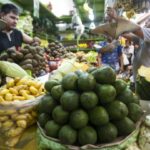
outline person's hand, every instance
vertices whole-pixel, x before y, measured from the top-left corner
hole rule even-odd
[[[117,13],[115,9],[111,7],[107,7],[107,11],[106,11],[109,18],[110,20],[111,18],[116,20],[117,18]]]
[[[41,43],[41,42],[40,38],[36,37],[35,38],[34,36],[32,45],[37,46],[35,45],[40,45]]]

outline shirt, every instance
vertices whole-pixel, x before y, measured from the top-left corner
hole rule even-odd
[[[121,45],[117,45],[117,47],[111,52],[109,52],[103,53],[101,59],[102,59],[102,63],[107,64],[114,64],[119,62],[119,58],[122,53],[122,46]],[[108,43],[106,42],[102,42],[101,41],[100,46],[104,47],[108,45]]]
[[[14,30],[9,33],[8,33],[1,31],[0,32],[0,53],[5,50],[7,50],[7,49],[15,46],[16,48],[21,47],[23,41],[23,37],[21,31],[20,31],[16,29],[14,29]]]
[[[134,80],[136,80],[136,78],[137,70],[141,67],[139,66],[143,65],[147,67],[150,67],[150,29],[148,28],[142,28],[143,33],[144,37],[144,40],[141,40],[140,43],[140,49],[137,50],[139,51],[137,51],[133,61],[133,63],[134,61],[133,66]]]

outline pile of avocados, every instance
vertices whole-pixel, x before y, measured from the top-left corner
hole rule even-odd
[[[94,145],[104,143],[109,143],[114,141],[117,137],[129,135],[136,128],[136,124],[141,117],[143,113],[139,103],[139,98],[128,87],[126,82],[121,79],[116,79],[116,74],[114,70],[109,67],[105,66],[98,68],[91,67],[86,73],[80,70],[75,72],[70,73],[64,76],[61,82],[56,80],[50,80],[45,83],[45,87],[47,94],[43,98],[38,108],[39,116],[38,121],[40,125],[43,129],[46,135],[50,137],[59,139],[61,143],[70,145],[81,146],[88,144],[92,144]]]

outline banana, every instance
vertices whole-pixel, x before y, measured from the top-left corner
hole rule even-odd
[[[17,113],[17,110],[14,109],[10,110],[12,109],[8,110],[5,110],[5,114],[7,115],[11,115],[12,114]]]
[[[0,119],[1,122],[8,120],[9,120],[9,117],[7,116],[1,116]]]
[[[35,87],[31,86],[30,85],[29,89],[32,94],[35,95],[39,92],[38,91]]]
[[[22,135],[19,135],[13,138],[8,139],[5,144],[10,147],[13,147],[18,143],[21,136]]]
[[[1,95],[0,97],[0,102],[4,102],[5,101],[3,97]]]
[[[15,95],[18,95],[19,94],[17,90],[14,88],[9,88],[9,92]]]
[[[2,122],[2,130],[7,130],[11,128],[14,124],[14,122],[10,120],[7,121],[6,120],[3,124]]]
[[[24,94],[30,94],[30,91],[26,90],[20,90],[19,93],[20,95],[24,96]]]
[[[26,107],[28,108],[23,108],[19,110],[19,113],[23,114],[26,113],[30,112],[33,108],[31,107]]]
[[[26,85],[19,85],[14,87],[17,91],[21,90],[25,90],[29,87]]]
[[[31,95],[29,95],[25,98],[27,98],[27,100],[35,99],[35,97]]]
[[[15,84],[15,82],[13,78],[12,81],[11,79],[8,83],[7,81],[6,87],[9,88],[14,86]]]
[[[24,100],[27,99],[23,96],[13,96],[13,100]]]
[[[16,86],[25,85],[27,84],[28,80],[29,79],[23,78],[19,80],[16,84]]]
[[[0,91],[0,96],[2,96],[10,92],[9,91],[8,89],[3,89],[1,90]]]
[[[15,119],[18,115],[19,114],[15,113],[10,116],[12,120],[16,120]]]
[[[5,111],[6,110],[0,110],[0,118],[1,116],[6,114]]]
[[[5,100],[8,101],[12,101],[13,99],[13,95],[9,93],[8,92],[5,96]]]
[[[16,123],[18,127],[25,128],[27,127],[27,121],[25,120],[18,120]]]
[[[27,120],[28,116],[28,114],[22,114],[20,115],[12,116],[13,119],[17,121],[18,120]]]
[[[24,128],[18,127],[14,127],[16,128],[11,128],[7,133],[7,137],[14,137],[20,135],[24,130]]]

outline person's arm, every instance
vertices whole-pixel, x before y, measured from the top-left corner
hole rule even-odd
[[[118,41],[117,40],[113,40],[111,43],[106,46],[105,46],[102,48],[100,50],[101,53],[112,52],[118,44]]]
[[[108,7],[107,10],[107,14],[109,17],[111,22],[112,21],[116,21],[118,25],[117,26],[116,34],[119,35],[123,33],[130,32],[131,32],[140,38],[144,39],[144,37],[142,29],[140,26],[124,18],[117,15],[116,10],[110,7]]]
[[[31,37],[24,33],[22,33],[23,38],[23,42],[27,44],[40,44],[40,39],[36,37],[32,38]]]

